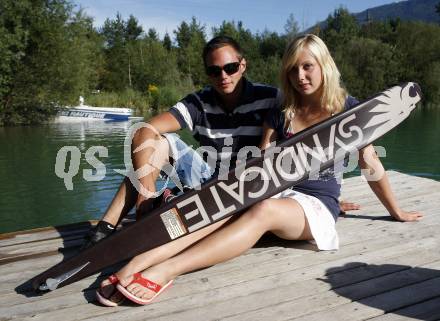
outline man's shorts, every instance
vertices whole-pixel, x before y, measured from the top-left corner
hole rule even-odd
[[[178,178],[182,186],[186,186],[192,188],[196,188],[212,177],[213,171],[210,167],[196,151],[185,143],[177,134],[171,133],[162,134],[168,141],[170,149],[170,156],[173,161],[173,166],[177,173]],[[168,181],[170,177],[164,173],[161,173],[161,176]]]

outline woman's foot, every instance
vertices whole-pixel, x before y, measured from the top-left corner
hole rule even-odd
[[[157,269],[152,268],[140,273],[135,273],[132,277],[121,280],[117,286],[117,289],[126,297],[132,301],[141,304],[145,304],[149,303],[170,286],[173,281],[171,277],[167,277],[164,273],[162,273]]]
[[[119,281],[118,277],[114,274],[101,282],[100,287],[96,292],[96,296],[99,302],[104,305],[113,307],[118,305],[122,303],[126,298],[117,290],[116,285]]]

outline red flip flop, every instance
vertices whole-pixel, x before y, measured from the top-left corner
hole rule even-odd
[[[116,286],[109,298],[104,297],[100,292],[101,288],[96,291],[96,296],[99,302],[104,305],[106,306],[113,307],[120,305],[125,299],[117,289]],[[107,279],[110,283],[109,285],[114,285],[115,287],[119,282],[118,278],[115,274],[111,274]],[[116,294],[120,295],[120,299],[117,301],[113,301],[109,299],[111,297],[115,295]]]
[[[143,299],[136,296],[131,293],[124,287],[119,283],[115,286],[125,297],[134,302],[141,305],[145,305],[151,302],[166,289],[173,283],[173,279],[163,286],[162,286],[152,281],[145,278],[139,273],[135,273],[132,280],[129,285],[135,283],[139,284],[144,287],[153,291],[156,293],[152,298],[148,299]]]

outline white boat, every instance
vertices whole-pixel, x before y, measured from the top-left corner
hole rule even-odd
[[[96,107],[92,106],[82,105],[83,106],[68,107],[58,112],[58,116],[72,117],[83,118],[100,119],[107,120],[114,120],[119,121],[128,120],[132,114],[132,110],[129,108],[124,108],[102,107]]]
[[[130,119],[132,115],[133,111],[129,108],[102,107],[89,106],[83,104],[84,100],[83,97],[80,97],[80,106],[68,107],[64,108],[59,111],[57,116],[64,117],[69,117],[85,119],[97,119],[119,121],[124,121]]]

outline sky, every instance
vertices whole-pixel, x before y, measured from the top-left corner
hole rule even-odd
[[[383,0],[273,0],[152,0],[74,0],[77,8],[82,7],[88,15],[94,18],[95,27],[101,26],[106,18],[115,18],[117,12],[121,13],[122,17],[126,20],[130,14],[134,15],[145,30],[154,27],[162,38],[167,31],[173,39],[172,31],[183,21],[190,21],[193,16],[206,28],[208,37],[213,26],[219,26],[223,20],[230,21],[242,21],[245,28],[250,29],[253,33],[262,32],[266,30],[283,33],[285,24],[290,14],[293,14],[301,29],[306,29],[318,22],[326,19],[328,15],[341,6],[346,8],[353,13],[361,12],[366,9],[399,1]]]

